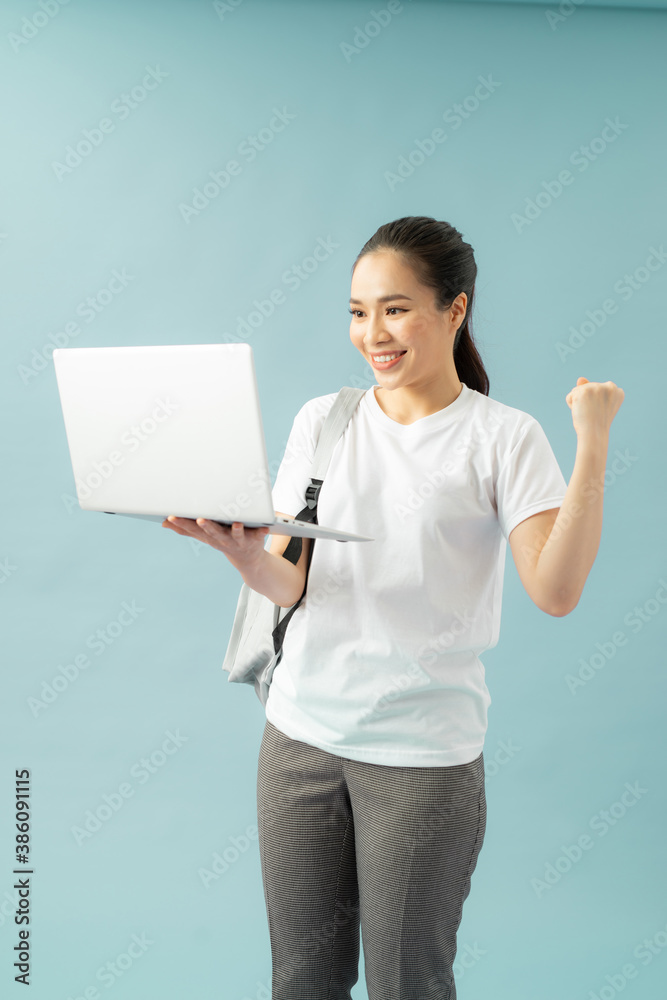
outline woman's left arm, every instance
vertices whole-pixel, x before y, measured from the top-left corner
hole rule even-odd
[[[513,549],[522,550],[522,563],[526,565],[526,551],[532,549],[536,556],[532,563],[532,591],[539,596],[539,605],[555,616],[564,616],[576,607],[598,551],[602,527],[604,481],[610,426],[624,399],[624,391],[613,382],[598,383],[579,377],[576,385],[566,397],[577,436],[577,448],[574,467],[563,502],[546,539],[527,546],[530,518],[525,523],[524,533],[513,531],[511,537]],[[537,522],[533,530],[539,533]]]

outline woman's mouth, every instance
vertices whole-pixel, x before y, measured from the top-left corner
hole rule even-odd
[[[399,352],[387,352],[387,354],[376,357],[371,356],[371,359],[373,367],[380,370],[386,370],[393,367],[399,363],[406,351]],[[381,361],[378,358],[389,358],[389,360]]]

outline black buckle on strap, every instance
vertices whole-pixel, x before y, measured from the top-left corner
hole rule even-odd
[[[323,481],[319,480],[311,479],[311,484],[307,487],[305,497],[307,506],[311,509],[315,507],[318,501],[319,494]]]

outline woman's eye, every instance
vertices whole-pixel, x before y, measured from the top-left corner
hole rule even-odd
[[[403,312],[407,310],[401,309],[398,307],[387,307],[388,311]],[[361,310],[357,310],[349,309],[349,313],[354,315],[355,314],[359,312],[361,312]]]

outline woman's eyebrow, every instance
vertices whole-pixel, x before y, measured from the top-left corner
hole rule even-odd
[[[405,299],[411,301],[413,300],[409,297],[401,293],[397,294],[394,294],[382,297],[375,300],[379,303],[384,303],[392,300],[399,299]],[[350,304],[363,304],[360,300],[352,299],[349,300]]]

